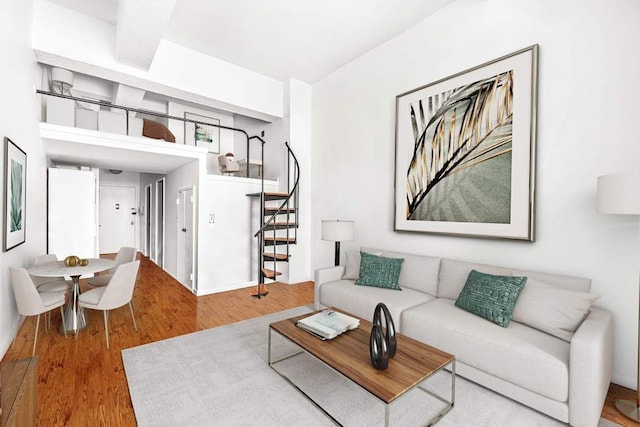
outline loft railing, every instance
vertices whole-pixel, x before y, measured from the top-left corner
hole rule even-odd
[[[86,103],[97,105],[104,107],[119,109],[125,111],[126,123],[126,133],[129,134],[129,112],[139,113],[157,117],[180,121],[186,123],[191,123],[210,126],[231,131],[242,133],[246,139],[246,153],[247,165],[245,173],[248,178],[250,175],[250,140],[257,139],[261,141],[261,159],[263,166],[263,176],[264,174],[264,147],[265,141],[261,138],[257,136],[250,137],[247,132],[242,129],[203,121],[184,118],[161,113],[154,111],[116,105],[106,101],[88,99],[36,89],[36,93],[47,96],[51,96]],[[264,193],[264,177],[262,180],[262,190]]]

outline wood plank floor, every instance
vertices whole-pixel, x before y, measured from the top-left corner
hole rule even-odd
[[[94,425],[117,426],[136,426],[120,351],[127,348],[308,304],[313,302],[313,282],[288,285],[275,283],[268,286],[269,295],[259,300],[248,296],[250,288],[199,297],[195,296],[145,257],[141,257],[141,265],[133,300],[138,328],[135,332],[127,306],[110,312],[110,350],[106,350],[102,312],[87,310],[89,326],[79,333],[77,341],[71,336],[66,339],[54,326],[60,323],[60,312],[52,312],[52,331],[45,335],[41,326],[36,353],[38,360],[38,403],[36,425],[41,426],[81,426]],[[5,355],[2,362],[31,356],[36,317],[26,319],[18,334],[15,345]],[[640,426],[618,413],[612,401],[619,397],[635,399],[635,392],[612,384],[603,411],[603,417],[625,426]]]

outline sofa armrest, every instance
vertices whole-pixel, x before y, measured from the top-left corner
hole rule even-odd
[[[320,309],[319,294],[319,289],[323,284],[341,279],[343,275],[345,270],[345,266],[335,266],[327,268],[316,269],[314,275],[314,305],[316,310]]]
[[[576,427],[589,426],[597,426],[605,399],[610,383],[612,371],[612,317],[610,312],[592,306],[590,313],[575,333],[572,339],[570,347],[569,376],[569,420],[571,425]]]

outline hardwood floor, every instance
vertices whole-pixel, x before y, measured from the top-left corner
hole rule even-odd
[[[77,342],[72,335],[67,339],[53,326],[60,323],[59,312],[52,312],[52,330],[46,335],[41,327],[36,352],[38,357],[37,426],[84,426],[89,425],[136,426],[120,351],[127,348],[308,304],[313,303],[313,282],[307,282],[294,285],[274,284],[268,285],[269,295],[259,300],[248,296],[251,289],[243,289],[199,297],[195,296],[145,257],[139,257],[142,261],[133,300],[138,329],[134,331],[127,305],[110,313],[110,350],[106,350],[102,312],[87,310],[88,327],[79,333]],[[35,317],[29,317],[20,329],[14,346],[10,348],[2,362],[30,357],[35,326]],[[617,412],[612,401],[618,398],[635,399],[635,391],[612,384],[601,416],[624,426],[640,426]],[[86,290],[86,283],[81,280],[82,288]]]
[[[110,313],[110,350],[106,349],[103,319],[101,311],[87,310],[88,328],[79,332],[77,342],[72,335],[66,339],[54,325],[60,325],[60,312],[52,312],[52,330],[46,335],[41,323],[36,352],[38,359],[37,426],[80,426],[95,425],[118,426],[136,426],[120,351],[127,348],[308,304],[313,303],[313,282],[308,282],[290,286],[276,283],[268,285],[269,295],[259,300],[249,296],[251,288],[197,297],[146,258],[142,257],[133,301],[138,330],[134,331],[129,308],[125,306]],[[31,356],[36,317],[29,317],[20,329],[15,344],[3,358],[3,362]],[[87,289],[86,283],[81,281],[82,290]]]

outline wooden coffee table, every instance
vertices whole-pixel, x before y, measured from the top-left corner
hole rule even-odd
[[[276,372],[337,424],[341,424],[323,408],[273,365],[301,353],[300,352],[272,361],[272,332],[276,332],[342,375],[357,384],[384,403],[385,407],[385,426],[389,426],[389,409],[391,404],[416,387],[448,405],[437,413],[426,425],[433,425],[453,408],[455,399],[455,356],[397,333],[397,351],[395,357],[391,359],[387,370],[378,370],[373,367],[369,354],[369,337],[372,326],[371,322],[361,319],[359,328],[346,332],[331,340],[322,340],[295,325],[298,320],[311,314],[306,314],[270,324],[268,340],[268,363]],[[451,366],[451,396],[448,400],[423,387],[421,383],[447,366]]]

